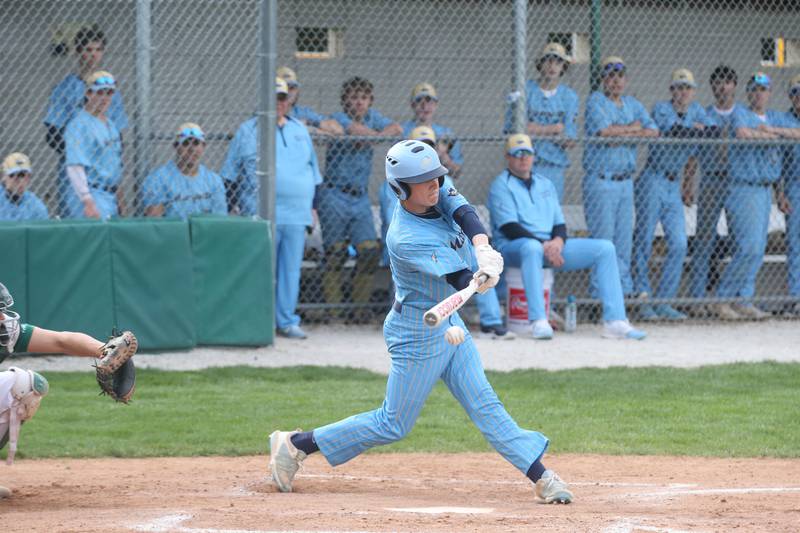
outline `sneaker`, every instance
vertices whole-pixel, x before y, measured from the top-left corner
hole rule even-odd
[[[655,313],[662,319],[672,321],[682,321],[688,319],[687,315],[679,311],[667,304],[655,305],[654,309]]]
[[[541,319],[533,322],[532,327],[532,338],[539,340],[548,340],[552,339],[554,333],[552,328],[549,323],[547,319]]]
[[[547,468],[539,480],[535,484],[535,496],[545,503],[560,503],[567,504],[571,503],[574,497],[568,487],[567,483],[562,480],[556,473]]]
[[[736,321],[744,319],[730,304],[726,303],[722,303],[718,304],[714,304],[709,306],[711,310],[719,319],[729,321]]]
[[[280,492],[292,492],[292,482],[296,474],[307,455],[302,451],[297,449],[291,442],[291,437],[300,431],[300,430],[290,432],[276,431],[270,435],[270,460],[269,464],[272,478]]]
[[[797,302],[792,304],[792,303],[788,304],[783,308],[782,312],[782,316],[789,318],[793,318],[800,317],[800,302]]]
[[[638,307],[636,315],[640,321],[656,321],[661,318],[653,306],[649,304],[643,304]]]
[[[489,338],[499,340],[512,340],[516,338],[515,334],[502,325],[495,325],[487,326],[481,325],[480,328],[482,338]]]
[[[278,334],[284,337],[298,339],[306,339],[307,335],[302,328],[298,325],[291,325],[285,328],[278,328],[277,331]]]
[[[560,315],[552,308],[549,313],[549,322],[552,328],[557,331],[565,331],[566,324],[564,318]]]
[[[771,314],[764,311],[752,304],[732,304],[732,308],[741,316],[746,319],[757,320],[764,320],[771,317]]]
[[[616,320],[614,321],[605,322],[603,335],[602,336],[606,338],[621,339],[641,340],[646,337],[646,333],[633,327],[627,320]]]

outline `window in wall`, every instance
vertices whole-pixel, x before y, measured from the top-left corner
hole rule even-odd
[[[298,58],[311,58],[326,59],[342,56],[343,32],[341,29],[337,29],[326,27],[295,27],[296,34],[295,41],[296,49],[295,56]]]

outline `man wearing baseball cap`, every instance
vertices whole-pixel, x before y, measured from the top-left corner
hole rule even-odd
[[[641,340],[647,334],[632,327],[626,318],[616,254],[612,243],[608,240],[567,238],[567,230],[555,187],[551,181],[532,172],[534,152],[530,137],[525,134],[515,134],[508,137],[505,147],[506,169],[496,177],[491,186],[488,201],[495,247],[503,256],[505,263],[521,269],[528,306],[528,316],[532,323],[531,335],[534,339],[545,340],[553,338],[553,330],[547,319],[544,305],[542,267],[548,267],[563,271],[592,268],[603,307],[604,337]]]
[[[205,133],[197,123],[188,122],[180,125],[176,131],[174,143],[175,157],[167,163],[157,168],[148,175],[143,184],[143,202],[146,216],[155,217],[167,216],[185,219],[194,214],[206,214],[227,215],[227,210],[224,185],[221,177],[200,163],[206,147]]]
[[[772,199],[772,188],[780,179],[783,157],[783,148],[778,145],[762,145],[749,143],[733,145],[729,151],[731,182],[730,190],[725,206],[728,217],[728,227],[735,244],[735,250],[731,262],[724,271],[717,290],[717,296],[725,298],[744,298],[744,303],[729,304],[736,314],[743,318],[760,320],[770,316],[749,301],[754,297],[756,278],[764,259]],[[772,82],[769,76],[762,72],[756,72],[748,79],[747,88],[748,109],[738,108],[733,112],[732,127],[737,139],[765,139],[798,138],[797,131],[789,126],[785,114],[769,109],[768,105],[772,89]]]
[[[461,172],[464,161],[461,144],[456,138],[452,129],[434,122],[434,116],[438,108],[439,97],[434,86],[426,81],[416,85],[412,90],[410,100],[411,109],[414,115],[412,119],[402,123],[403,136],[411,139],[416,138],[410,134],[416,127],[425,126],[431,128],[438,140],[435,146],[441,162],[448,169],[448,176],[452,179],[457,179]]]
[[[2,162],[2,190],[0,194],[0,220],[42,220],[48,218],[48,211],[42,201],[32,192],[28,190],[32,174],[32,166],[28,156],[20,152],[10,153]]]
[[[786,155],[789,164],[785,166],[782,178],[782,185],[778,204],[782,212],[786,213],[787,269],[789,295],[800,299],[800,143],[795,143]],[[796,75],[790,81],[788,94],[791,106],[785,116],[786,126],[792,128],[796,134],[800,134],[800,75]],[[794,317],[800,316],[800,302],[788,303],[783,314]]]
[[[122,146],[121,134],[107,114],[117,87],[115,78],[108,71],[96,71],[86,79],[85,101],[84,106],[67,124],[65,131],[65,160],[67,175],[71,185],[63,198],[66,217],[106,219],[118,216],[123,203],[121,183],[123,175]]]
[[[696,156],[697,148],[690,139],[704,136],[713,125],[700,104],[694,101],[696,85],[693,73],[683,67],[672,72],[669,88],[671,100],[657,102],[652,109],[652,116],[658,126],[662,136],[688,139],[684,144],[650,145],[646,165],[634,186],[636,215],[636,225],[634,231],[634,256],[633,269],[634,289],[640,296],[653,294],[650,283],[649,263],[656,226],[660,221],[667,244],[667,253],[661,269],[661,278],[655,294],[657,298],[674,298],[678,291],[687,249],[687,239],[681,189],[682,174],[689,158]],[[668,304],[651,305],[646,303],[637,308],[640,320],[684,320],[687,316]]]
[[[315,134],[342,135],[344,131],[340,124],[336,121],[323,115],[318,113],[311,107],[298,105],[300,85],[295,71],[289,67],[284,66],[277,69],[276,76],[287,82],[289,99],[291,105],[291,109],[288,116],[297,120],[306,125],[310,133]]]
[[[717,272],[723,258],[728,252],[727,247],[720,250],[717,235],[717,225],[729,191],[729,143],[703,144],[698,148],[698,159],[702,172],[702,176],[697,188],[697,206],[696,229],[693,245],[689,291],[693,298],[702,298],[706,296],[712,270]],[[706,115],[713,124],[719,139],[732,139],[735,134],[731,125],[734,110],[743,106],[735,101],[738,78],[736,71],[728,65],[720,64],[712,72],[708,79],[715,102],[706,108]],[[689,312],[694,316],[703,318],[713,313],[718,313],[722,318],[731,319],[739,318],[738,314],[727,304],[716,306],[692,306]],[[690,192],[694,189],[689,181],[684,181],[684,191]]]
[[[589,137],[599,137],[609,142],[587,142],[583,156],[584,177],[583,184],[584,211],[588,228],[593,238],[611,240],[616,250],[623,292],[627,295],[633,294],[633,285],[630,270],[634,209],[633,186],[632,179],[636,170],[637,144],[626,142],[628,138],[659,137],[658,128],[642,104],[634,97],[623,94],[627,85],[626,66],[621,58],[612,55],[602,61],[602,90],[592,93],[586,102],[585,115],[585,134]]]
[[[539,73],[538,81],[528,80],[526,84],[527,104],[526,111],[527,121],[527,133],[536,139],[534,146],[536,153],[534,173],[552,180],[558,194],[559,201],[563,201],[565,172],[570,163],[566,149],[573,146],[573,142],[542,140],[548,137],[566,137],[574,140],[577,135],[575,120],[578,112],[579,100],[574,90],[560,82],[570,65],[570,60],[563,46],[559,43],[551,42],[546,45],[536,63],[536,68]],[[507,107],[504,132],[510,133],[512,126],[512,107]]]

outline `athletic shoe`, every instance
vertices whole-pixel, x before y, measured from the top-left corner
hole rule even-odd
[[[604,331],[602,336],[606,338],[621,339],[641,340],[646,337],[646,333],[633,327],[627,320],[616,320],[607,322],[604,325]]]
[[[556,473],[547,468],[539,480],[535,484],[535,496],[544,502],[542,503],[560,503],[567,504],[571,503],[574,497],[568,486]]]
[[[549,322],[552,328],[557,331],[565,331],[566,324],[564,318],[560,315],[552,308],[549,313]]]
[[[688,319],[687,315],[683,313],[678,311],[669,305],[667,304],[659,304],[654,307],[655,313],[662,319],[673,321],[682,321]]]
[[[295,434],[300,432],[300,430],[290,432],[276,431],[270,435],[270,464],[271,475],[273,480],[281,492],[292,492],[292,482],[303,461],[308,456],[302,451],[297,449],[291,442],[291,437]]]
[[[782,313],[783,317],[792,318],[800,317],[800,302],[797,302],[792,304],[792,303],[788,304],[783,308]]]
[[[771,314],[764,311],[752,304],[733,304],[732,307],[738,314],[746,319],[755,320],[764,320],[771,317]]]
[[[735,321],[742,320],[745,318],[737,312],[730,304],[726,303],[721,303],[715,304],[709,306],[712,311],[719,319],[727,321]]]
[[[660,320],[660,316],[657,312],[655,308],[650,304],[643,304],[639,306],[636,314],[638,319],[641,321],[655,321]]]
[[[541,319],[533,322],[532,327],[532,338],[539,340],[548,340],[552,339],[554,333],[552,328],[549,323],[546,319]]]
[[[489,338],[497,340],[512,340],[516,338],[515,334],[502,325],[494,325],[488,326],[480,325],[481,338]]]
[[[278,334],[284,337],[298,339],[306,339],[307,335],[302,328],[298,325],[291,325],[285,328],[278,328],[277,331]]]

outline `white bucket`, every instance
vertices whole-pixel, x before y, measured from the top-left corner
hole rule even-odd
[[[521,270],[514,267],[507,267],[504,272],[507,288],[506,302],[507,304],[507,325],[509,330],[519,334],[525,334],[530,332],[530,322],[528,316],[528,303],[525,294]],[[543,271],[544,308],[549,319],[550,295],[554,279],[552,269],[546,268]]]

